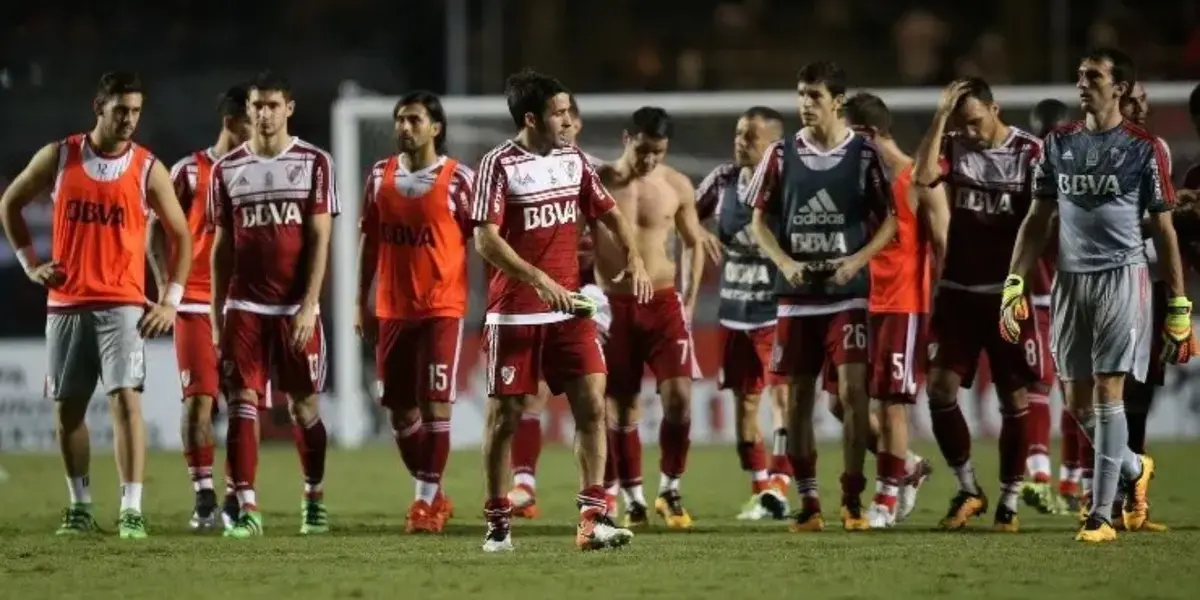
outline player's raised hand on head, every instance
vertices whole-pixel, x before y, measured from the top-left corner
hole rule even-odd
[[[944,89],[939,100],[938,113],[943,116],[947,116],[953,112],[959,101],[967,92],[970,84],[967,80],[960,79],[952,82]]]
[[[64,271],[61,269],[57,261],[51,261],[37,266],[27,271],[27,275],[31,281],[47,288],[55,288],[62,285],[66,279]]]
[[[1002,338],[1009,343],[1016,343],[1020,342],[1021,322],[1029,318],[1030,311],[1027,299],[1024,292],[1024,283],[1021,277],[1010,274],[1006,280],[1002,292],[1000,321],[999,325]]]
[[[294,350],[302,352],[314,335],[317,321],[316,309],[315,305],[311,307],[306,305],[302,307],[292,318],[292,338],[291,342]]]
[[[157,303],[151,305],[149,310],[140,319],[138,327],[141,337],[148,339],[160,336],[170,331],[173,327],[176,315],[176,308],[170,304]]]
[[[574,313],[575,306],[572,293],[543,272],[538,277],[535,281],[534,286],[539,298],[548,304],[552,311],[567,313]]]

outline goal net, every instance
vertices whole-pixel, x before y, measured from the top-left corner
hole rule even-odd
[[[333,312],[333,393],[340,443],[353,447],[386,431],[386,421],[378,416],[371,394],[375,386],[371,350],[358,341],[353,332],[357,224],[364,175],[373,162],[396,151],[392,112],[397,98],[365,95],[344,96],[333,105],[333,150],[344,213],[336,222],[331,270],[335,290]],[[621,134],[626,118],[640,106],[661,106],[676,120],[667,162],[690,176],[696,183],[716,165],[731,158],[735,122],[740,113],[753,105],[765,105],[780,111],[787,120],[787,129],[792,132],[799,125],[794,91],[753,91],[749,92],[579,95],[578,99],[584,125],[578,142],[585,151],[607,161],[621,153]],[[469,165],[476,165],[481,155],[515,132],[503,96],[447,97],[442,99],[448,119],[448,153]],[[1152,107],[1150,129],[1166,137],[1178,165],[1194,154],[1189,143],[1192,135],[1185,111],[1191,83],[1146,84]],[[927,126],[941,94],[940,89],[871,89],[885,101],[894,114],[893,133],[903,149],[914,151]],[[1056,98],[1073,107],[1078,106],[1077,89],[1068,85],[1050,86],[1000,86],[992,89],[1007,123],[1027,128],[1031,106],[1044,98]],[[477,351],[471,329],[480,327],[485,299],[483,285],[472,286],[468,333],[459,377],[460,401],[456,406],[455,419],[474,420],[481,408],[467,400],[480,390]],[[455,445],[477,442],[481,427],[454,428]],[[715,386],[698,384],[695,402],[721,401]],[[703,316],[716,314],[714,309],[701,306],[697,334],[704,339]],[[479,281],[481,270],[473,256],[472,281]],[[704,425],[694,418],[694,427],[728,428],[728,423]],[[704,365],[704,344],[698,339],[695,346]],[[703,440],[704,431],[693,433]]]

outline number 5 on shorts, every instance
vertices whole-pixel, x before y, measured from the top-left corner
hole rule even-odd
[[[844,349],[865,349],[867,346],[867,341],[866,324],[847,324],[843,325],[843,343]]]

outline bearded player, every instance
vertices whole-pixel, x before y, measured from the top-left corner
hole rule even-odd
[[[132,540],[147,537],[141,503],[144,478],[146,437],[141,408],[146,369],[143,339],[170,331],[183,296],[192,256],[187,220],[174,193],[168,171],[149,150],[131,141],[142,114],[144,95],[140,76],[127,72],[109,72],[101,77],[92,105],[97,120],[92,130],[43,146],[0,197],[0,213],[5,233],[29,280],[48,289],[46,396],[55,400],[57,434],[67,478],[70,503],[63,513],[59,536],[98,531],[90,490],[90,444],[85,415],[99,380],[111,408],[120,494],[119,537]],[[167,230],[174,253],[162,303],[146,305],[144,283],[148,209],[157,212]],[[42,263],[37,256],[22,210],[43,192],[50,192],[54,204],[52,260]]]
[[[929,462],[920,458],[910,459],[908,435],[909,422],[908,407],[916,402],[919,375],[923,370],[924,341],[932,297],[933,265],[937,257],[944,256],[950,216],[946,204],[912,192],[913,160],[899,148],[891,134],[892,116],[886,104],[877,96],[860,92],[847,101],[844,110],[846,120],[858,133],[871,139],[879,151],[884,165],[890,170],[897,234],[870,262],[870,330],[872,359],[869,377],[869,395],[877,401],[878,439],[876,493],[867,515],[871,528],[886,528],[907,517],[915,507],[915,492],[930,472]]]
[[[1186,298],[1178,243],[1170,214],[1175,200],[1163,147],[1149,132],[1123,118],[1119,101],[1129,93],[1136,78],[1132,59],[1118,50],[1100,48],[1080,61],[1077,82],[1086,121],[1069,124],[1047,136],[1044,156],[1035,164],[1035,199],[1021,227],[1004,292],[999,326],[1009,340],[1028,317],[1028,307],[1023,298],[1023,276],[1031,270],[1050,230],[1052,216],[1058,211],[1058,272],[1053,285],[1053,352],[1068,404],[1090,431],[1095,450],[1093,498],[1090,512],[1076,540],[1090,543],[1114,541],[1117,535],[1111,521],[1118,487],[1128,485],[1130,498],[1122,519],[1129,530],[1140,529],[1147,519],[1147,490],[1156,466],[1150,457],[1134,453],[1128,446],[1128,429],[1123,400],[1126,376],[1145,382],[1150,360],[1152,313],[1149,277],[1142,228],[1142,216],[1147,210],[1162,273],[1170,291],[1164,330],[1164,357],[1171,363],[1187,362],[1191,355],[1191,302]]]
[[[738,457],[742,470],[749,474],[752,495],[737,517],[741,520],[784,519],[788,512],[787,494],[792,472],[786,458],[786,434],[784,413],[788,393],[782,378],[770,372],[769,366],[777,319],[774,292],[776,267],[753,242],[749,229],[752,210],[744,194],[756,166],[770,145],[783,137],[783,116],[769,107],[755,106],[743,113],[736,123],[734,142],[734,161],[719,166],[703,179],[696,191],[697,216],[703,221],[715,219],[718,238],[724,249],[718,313],[722,351],[718,382],[720,387],[731,391],[734,398]],[[764,436],[759,424],[759,403],[764,396],[771,404],[775,435],[772,458],[769,463]]]
[[[258,452],[257,418],[260,407],[269,405],[266,388],[269,376],[275,388],[286,394],[303,475],[300,533],[313,534],[328,532],[328,515],[322,498],[327,438],[317,403],[326,375],[325,340],[319,316],[319,299],[327,265],[332,218],[340,212],[331,158],[325,151],[288,133],[288,120],[296,108],[288,81],[270,72],[262,72],[248,86],[252,132],[251,140],[219,159],[213,166],[208,209],[215,226],[212,255],[212,331],[221,351],[222,385],[229,411],[227,451],[240,512],[226,537],[243,538],[262,535],[263,523],[255,492]]]
[[[483,549],[489,552],[512,551],[511,521],[512,505],[504,491],[510,443],[526,396],[536,394],[543,379],[552,393],[565,393],[574,417],[581,487],[577,499],[581,517],[575,538],[577,546],[586,551],[629,544],[633,533],[616,527],[606,515],[606,501],[602,481],[606,457],[605,406],[606,367],[593,320],[594,304],[578,293],[578,246],[580,218],[604,223],[624,247],[628,263],[618,279],[630,278],[636,295],[647,301],[652,292],[631,228],[581,152],[567,141],[572,124],[569,112],[569,91],[556,79],[528,70],[512,75],[505,86],[509,110],[518,134],[483,156],[472,206],[476,250],[491,265],[486,322],[488,412],[484,448],[487,529]]]
[[[987,316],[999,310],[1008,252],[1031,200],[1032,165],[1041,153],[1041,142],[1031,134],[1003,122],[987,82],[972,78],[951,83],[944,91],[935,117],[918,151],[914,174],[916,183],[952,207],[947,250],[932,314],[929,347],[930,368],[927,389],[933,432],[944,457],[956,476],[959,489],[939,527],[959,530],[973,517],[987,513],[988,499],[976,479],[971,460],[971,434],[957,401],[958,388],[972,386],[981,353],[986,353],[1000,405],[1002,424],[1000,434],[1000,497],[994,515],[994,531],[1018,531],[1017,511],[1028,449],[1028,399],[1026,388],[1042,380],[1042,344],[1034,320],[1026,320],[1014,335],[1020,344],[1007,343]]]
[[[846,89],[845,73],[833,62],[817,62],[804,66],[798,74],[799,107],[804,126],[794,137],[774,143],[757,167],[746,195],[754,207],[750,228],[754,239],[779,270],[776,283],[778,321],[771,370],[789,381],[788,427],[789,453],[802,503],[790,526],[797,532],[824,529],[817,492],[813,415],[816,401],[816,383],[823,366],[837,368],[838,398],[843,408],[843,460],[841,519],[846,530],[862,530],[870,528],[860,498],[866,486],[864,463],[871,432],[868,387],[868,346],[867,342],[868,262],[894,238],[897,223],[891,214],[892,193],[878,148],[864,137],[851,131],[841,117]]]
[[[607,392],[610,402],[609,426],[615,435],[609,448],[621,486],[628,501],[625,523],[629,528],[648,524],[647,504],[642,489],[641,464],[642,447],[638,427],[639,403],[643,374],[647,366],[655,375],[663,409],[659,435],[661,477],[654,509],[670,528],[691,528],[692,520],[681,500],[680,481],[685,469],[690,440],[691,380],[699,377],[688,320],[698,296],[699,285],[690,285],[688,297],[683,298],[675,291],[676,265],[667,251],[668,236],[678,230],[685,246],[694,250],[692,274],[701,275],[706,252],[719,261],[719,244],[700,225],[696,212],[694,190],[687,177],[663,163],[673,132],[673,121],[661,107],[643,107],[633,113],[623,131],[624,152],[617,161],[596,170],[623,214],[630,215],[638,254],[644,259],[654,290],[649,302],[638,296],[632,282],[618,279],[626,264],[625,250],[613,233],[602,227],[594,230],[596,281],[609,299],[613,318],[604,352],[609,372]]]
[[[174,165],[170,172],[176,195],[187,216],[188,227],[192,237],[192,268],[185,286],[183,298],[177,310],[174,341],[182,388],[183,410],[181,433],[185,458],[195,495],[194,511],[188,525],[193,529],[212,529],[219,525],[217,498],[213,483],[214,446],[215,442],[212,419],[218,410],[217,399],[219,391],[217,349],[212,343],[211,306],[211,254],[213,233],[207,218],[207,202],[212,166],[217,159],[245,142],[251,135],[248,111],[248,90],[243,86],[234,86],[219,96],[217,107],[222,129],[213,145],[186,156]],[[148,246],[148,259],[159,290],[167,290],[169,251],[166,241],[165,231],[156,214],[152,213]],[[225,501],[230,513],[236,513],[236,495],[231,487],[226,490]]]
[[[399,99],[393,114],[400,153],[376,162],[366,183],[358,268],[358,334],[375,346],[379,401],[388,411],[393,433],[402,460],[416,483],[415,498],[406,515],[406,532],[441,532],[451,512],[440,483],[449,456],[451,411],[457,387],[457,374],[468,295],[467,254],[474,175],[468,167],[445,155],[446,115],[438,96],[418,90]],[[373,314],[369,306],[372,284],[377,281]]]

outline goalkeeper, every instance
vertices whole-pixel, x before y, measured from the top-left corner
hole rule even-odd
[[[1151,335],[1164,335],[1164,360],[1180,364],[1191,358],[1191,303],[1185,296],[1179,249],[1171,215],[1176,195],[1167,176],[1167,160],[1160,144],[1142,128],[1123,121],[1118,101],[1129,92],[1134,80],[1132,60],[1118,50],[1100,50],[1081,60],[1082,104],[1087,119],[1050,133],[1032,174],[1035,199],[1019,233],[1003,295],[1000,322],[1001,333],[1012,342],[1020,321],[1029,317],[1023,279],[1039,257],[1056,210],[1059,216],[1058,273],[1052,291],[1052,351],[1068,405],[1091,434],[1096,453],[1092,509],[1076,539],[1085,542],[1105,542],[1117,539],[1111,520],[1113,500],[1120,485],[1126,485],[1130,494],[1122,518],[1128,530],[1141,529],[1147,514],[1146,492],[1155,467],[1151,457],[1135,455],[1128,447],[1128,432],[1122,397],[1127,374],[1143,382],[1149,366]],[[1171,290],[1166,321],[1162,332],[1152,331],[1150,283],[1141,226],[1142,215],[1147,211],[1163,277]]]

